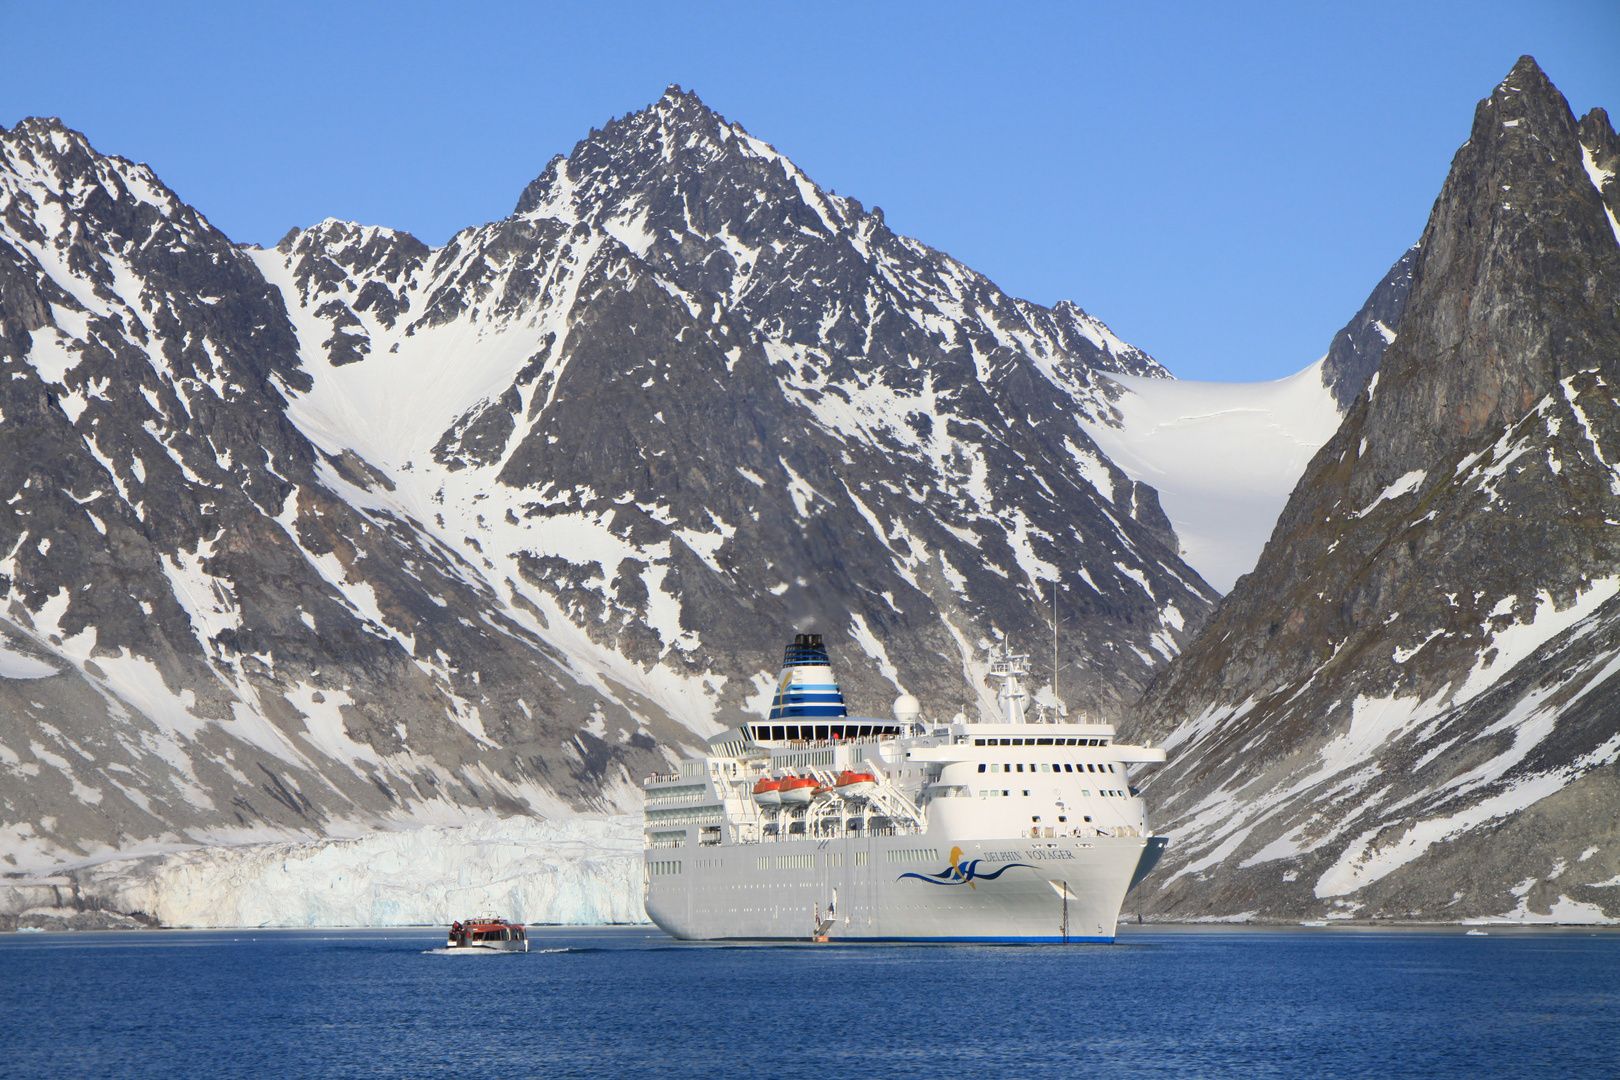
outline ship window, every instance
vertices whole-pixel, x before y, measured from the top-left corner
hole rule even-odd
[[[985,773],[987,768],[985,763],[980,763],[978,766],[978,772]]]
[[[1030,791],[1028,789],[1023,789],[1022,794],[1024,797],[1028,797],[1030,795]]]
[[[1088,763],[1085,767],[1087,772],[1095,772],[1095,766]]]
[[[798,725],[787,725],[787,739],[792,740],[797,740],[799,737],[799,733],[800,729]]]
[[[1036,745],[1052,745],[1054,741],[1050,738],[1040,738],[1036,740]]]
[[[1107,766],[1108,772],[1112,773],[1116,771],[1113,764],[1109,763]]]
[[[771,738],[776,741],[781,741],[785,740],[785,728],[779,724],[771,727]]]
[[[1066,763],[1063,766],[1064,771],[1072,773],[1074,771],[1072,764]]]
[[[1047,763],[1041,763],[1041,772],[1048,772],[1052,771],[1051,765]]]
[[[1072,746],[1077,744],[1077,739],[1073,738],[1066,739],[1066,745]]]
[[[1006,746],[1011,744],[1011,740],[1007,738],[1003,738],[999,740],[999,745]],[[993,739],[991,744],[995,746],[995,742]]]
[[[1016,767],[1016,771],[1022,773],[1024,770],[1024,766],[1022,763],[1018,763]]]
[[[820,740],[826,740],[829,736],[829,725],[816,725],[813,727],[814,733],[814,738]]]
[[[1025,744],[1025,740],[1018,738],[1014,738],[1011,743],[1016,746]]]
[[[974,746],[985,746],[985,741],[982,737],[974,741]]]

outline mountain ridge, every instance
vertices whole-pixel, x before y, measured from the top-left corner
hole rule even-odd
[[[1620,406],[1613,393],[1620,348],[1620,236],[1607,221],[1603,192],[1583,162],[1610,133],[1594,112],[1581,127],[1535,61],[1526,56],[1477,109],[1469,141],[1458,151],[1417,250],[1403,314],[1378,370],[1302,477],[1253,574],[1241,579],[1181,657],[1157,676],[1141,701],[1133,735],[1162,740],[1173,760],[1143,784],[1178,841],[1137,902],[1155,917],[1613,920],[1618,913],[1602,882],[1620,869],[1613,833],[1591,815],[1620,801],[1612,704],[1617,605]]]
[[[100,155],[63,125],[28,121],[0,135],[1,438],[6,602],[0,658],[0,819],[5,873],[34,873],[147,851],[457,823],[493,814],[550,817],[633,806],[638,776],[758,706],[790,627],[817,626],[833,642],[851,701],[874,711],[903,685],[939,717],[987,707],[980,643],[1047,636],[1042,604],[1056,583],[1066,619],[1064,697],[1102,716],[1117,713],[1206,613],[1215,595],[1181,559],[1154,492],[1111,465],[1073,415],[1109,415],[1111,393],[1097,369],[1163,370],[1073,305],[1031,306],[812,183],[784,158],[684,97],[614,122],[548,169],[554,184],[599,186],[590,221],[532,211],[464,230],[437,249],[399,231],[327,221],[265,248],[233,244],[142,166]],[[708,136],[677,152],[660,134],[679,106]],[[647,181],[667,150],[684,168],[662,188]],[[724,222],[690,221],[687,206],[727,211]]]

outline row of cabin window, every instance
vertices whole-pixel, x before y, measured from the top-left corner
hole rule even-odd
[[[1028,772],[1077,772],[1116,772],[1113,764],[1096,765],[1087,763],[1077,767],[1069,763],[1040,763],[1038,767],[1036,763],[1029,763]],[[1024,763],[1010,764],[989,763],[988,768],[986,763],[979,763],[977,772],[1026,772]]]
[[[1065,746],[1107,746],[1110,741],[1106,738],[1066,738],[1044,737],[1037,738],[977,738],[973,741],[975,746],[1011,745],[1016,746],[1046,746],[1050,745]]]
[[[990,797],[1008,797],[1013,793],[1006,789],[997,790],[993,789],[981,789],[981,794]],[[1128,797],[1128,791],[1110,789],[1108,790],[1099,790],[1098,795],[1104,797]],[[1083,789],[1080,793],[1081,797],[1090,797],[1092,792]],[[1021,794],[1025,797],[1029,797],[1031,793],[1029,789],[1022,789]]]
[[[519,928],[475,932],[470,935],[470,941],[488,941],[525,940],[524,928]]]
[[[754,738],[759,741],[787,741],[845,739],[890,735],[899,735],[899,726],[894,724],[781,724],[775,725],[754,725]]]

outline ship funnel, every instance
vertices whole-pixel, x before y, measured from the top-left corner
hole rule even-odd
[[[846,710],[842,693],[832,673],[829,657],[820,634],[797,634],[792,644],[787,646],[775,696],[769,716],[769,720],[796,720],[802,717],[845,717]]]
[[[902,733],[899,724],[867,717],[849,717],[841,690],[833,674],[827,649],[820,634],[797,634],[785,650],[783,662],[767,720],[749,723],[749,730],[757,743],[829,743],[836,740],[891,737]]]

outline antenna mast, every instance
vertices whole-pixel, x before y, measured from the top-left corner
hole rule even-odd
[[[1058,693],[1058,610],[1057,606],[1058,590],[1058,582],[1054,580],[1053,584],[1052,605],[1053,641],[1053,656],[1052,689],[1055,703],[1059,716],[1066,715],[1061,699]]]

